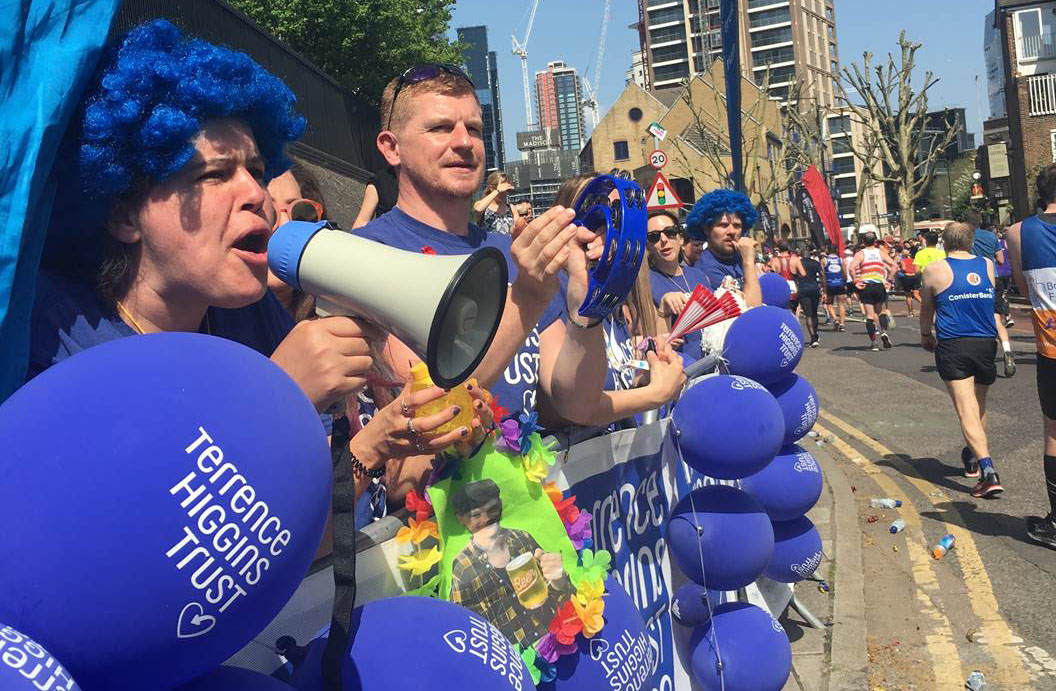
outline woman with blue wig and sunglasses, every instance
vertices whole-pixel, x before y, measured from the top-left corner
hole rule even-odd
[[[268,287],[267,245],[277,213],[265,185],[289,168],[284,145],[302,135],[306,121],[294,111],[295,96],[284,84],[244,54],[187,37],[166,20],[142,24],[117,42],[101,61],[69,129],[56,170],[63,173],[46,243],[32,317],[29,377],[96,344],[137,334],[176,331],[201,332],[240,342],[269,357],[295,381],[320,412],[364,387],[372,361],[369,342],[383,337],[377,328],[341,316],[296,323]],[[367,476],[384,471],[385,460],[445,447],[463,436],[459,429],[423,445],[419,435],[455,417],[450,410],[414,422],[413,432],[401,414],[444,395],[435,388],[398,397],[349,443],[357,495],[368,485]]]

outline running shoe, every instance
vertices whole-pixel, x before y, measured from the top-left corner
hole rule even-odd
[[[1004,374],[1007,379],[1015,375],[1016,371],[1016,365],[1012,351],[1007,351],[1003,353],[1004,367]]]
[[[820,343],[817,339],[815,339],[809,343],[809,347],[811,348],[815,348],[819,347]]]
[[[962,447],[961,456],[962,464],[964,468],[964,477],[969,478],[980,478],[980,467],[972,452],[968,446]]]
[[[886,350],[892,348],[891,340],[887,332],[884,332],[879,335],[883,344],[883,348]]]
[[[870,350],[873,352],[879,352],[880,348],[874,340],[871,345]]]
[[[980,498],[989,498],[995,496],[1003,491],[1003,487],[996,472],[986,473],[972,489],[970,493],[973,497]]]
[[[893,315],[888,317],[889,327],[893,328],[896,326],[895,319]]]
[[[1056,513],[1051,513],[1044,518],[1033,516],[1027,516],[1026,521],[1027,533],[1028,537],[1034,541],[1052,548],[1056,548]]]
[[[1006,328],[1011,328],[1015,323],[1014,319],[1010,316],[1009,316],[1005,318],[1005,320],[1004,324]]]
[[[837,323],[836,327],[836,331],[840,332],[844,332],[846,329],[845,325],[842,323]]]

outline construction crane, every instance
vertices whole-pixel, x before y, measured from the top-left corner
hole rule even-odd
[[[528,16],[527,27],[522,40],[518,41],[516,35],[512,35],[512,53],[520,58],[521,62],[523,85],[527,124],[527,129],[533,129],[534,119],[531,104],[531,95],[529,75],[527,60],[527,46],[540,0],[533,0]]]
[[[584,98],[581,105],[590,111],[591,126],[596,128],[600,120],[599,107],[597,101],[597,91],[600,86],[601,71],[606,42],[607,31],[610,18],[611,0],[605,0],[601,29],[597,54],[595,60],[593,78],[589,80],[585,74],[582,79],[584,84]]]

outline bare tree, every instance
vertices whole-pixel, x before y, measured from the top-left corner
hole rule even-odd
[[[746,192],[752,200],[770,203],[796,183],[805,168],[820,163],[823,143],[820,126],[822,115],[802,98],[803,84],[798,80],[791,85],[783,107],[768,96],[770,79],[768,69],[756,89],[748,92],[741,105],[742,133],[742,173]],[[696,90],[692,80],[684,85],[680,97],[689,109],[690,121],[686,128],[671,140],[675,158],[693,173],[694,183],[700,193],[708,191],[709,180],[731,185],[730,177],[732,162],[728,128],[726,94],[711,79],[703,78]]]
[[[855,153],[872,179],[893,184],[898,198],[902,236],[912,235],[915,218],[915,202],[924,195],[935,169],[935,162],[959,134],[960,126],[956,123],[945,132],[929,137],[925,136],[926,116],[928,112],[928,92],[939,80],[929,71],[925,73],[923,85],[915,91],[912,82],[916,53],[922,45],[908,40],[902,30],[898,41],[901,51],[900,65],[890,53],[886,65],[872,65],[873,54],[865,51],[861,67],[855,63],[841,72],[846,87],[840,98],[847,105],[866,133],[864,146],[855,146]],[[856,93],[861,100],[861,104],[852,103],[847,93]]]

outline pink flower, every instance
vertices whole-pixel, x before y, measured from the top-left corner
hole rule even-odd
[[[496,443],[496,447],[514,453],[520,453],[520,425],[516,419],[508,419],[499,423],[499,438]]]

